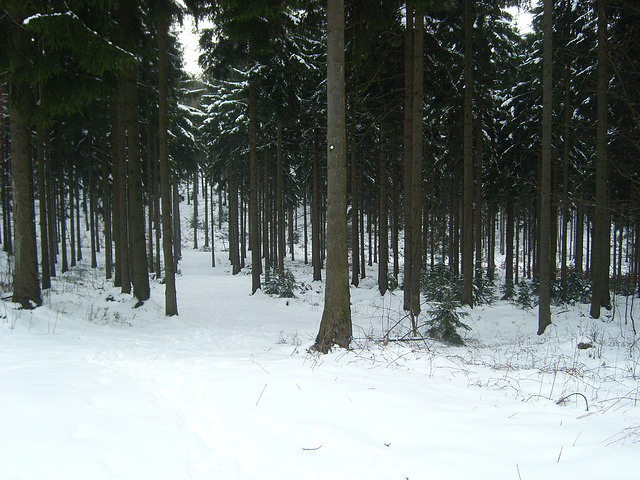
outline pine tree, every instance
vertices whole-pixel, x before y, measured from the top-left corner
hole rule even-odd
[[[327,15],[327,142],[328,207],[327,214],[327,274],[325,294],[325,304],[318,334],[313,348],[326,354],[334,344],[348,349],[352,336],[347,248],[346,203],[347,197],[345,102],[344,27],[344,0],[328,0]]]

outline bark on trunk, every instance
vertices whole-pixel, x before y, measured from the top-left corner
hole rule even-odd
[[[328,0],[327,15],[328,42],[327,51],[327,137],[328,145],[327,152],[328,198],[327,253],[327,276],[325,294],[325,303],[319,331],[313,348],[326,354],[334,344],[348,349],[352,336],[352,325],[351,321],[346,218],[347,196],[346,136],[345,125],[344,4],[344,0]]]
[[[539,298],[538,321],[538,335],[542,335],[551,323],[550,296],[551,260],[550,256],[551,222],[550,216],[551,198],[552,128],[552,30],[553,0],[544,0],[543,27],[544,31],[543,48],[543,109],[542,132],[542,150],[540,172],[540,202],[539,255]]]
[[[379,166],[379,245],[378,282],[379,293],[384,296],[388,288],[388,262],[389,254],[388,231],[388,185],[387,162],[386,129],[385,123],[380,124]]]
[[[473,307],[473,253],[474,249],[473,240],[473,112],[473,16],[473,0],[466,0],[465,5],[465,71],[464,75],[465,81],[464,112],[464,156],[463,200],[462,245],[462,272],[463,280],[462,303]]]
[[[599,318],[601,305],[610,310],[609,275],[610,222],[608,213],[607,152],[607,130],[608,126],[607,103],[607,98],[609,78],[608,69],[606,0],[598,0],[596,4],[598,21],[598,47],[597,51],[598,61],[597,112],[596,145],[596,201],[594,218],[591,265],[592,275],[592,296],[590,314],[593,318]]]
[[[162,244],[164,260],[165,307],[165,316],[173,316],[178,314],[175,280],[175,264],[173,246],[171,191],[168,155],[168,111],[167,62],[169,18],[161,12],[158,18],[158,49],[159,75],[158,82],[159,104],[159,117],[158,144],[160,179],[160,189],[162,213],[161,219],[162,227]]]

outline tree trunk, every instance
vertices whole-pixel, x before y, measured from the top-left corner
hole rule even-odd
[[[6,154],[5,145],[5,134],[4,95],[3,93],[4,83],[0,80],[0,203],[2,207],[2,234],[3,232],[2,241],[4,244],[5,237],[4,235],[6,231],[6,215],[5,192],[6,188],[5,181]]]
[[[61,273],[66,273],[69,269],[67,239],[67,218],[65,196],[65,187],[66,185],[64,173],[64,166],[65,160],[62,155],[61,150],[58,154],[60,155],[59,161],[60,171],[59,169],[58,196],[58,218],[60,229],[61,269]],[[61,136],[59,133],[58,142],[58,147],[62,150],[62,141]],[[69,183],[69,189],[74,187]]]
[[[328,42],[327,47],[327,173],[328,179],[327,272],[324,309],[318,334],[313,348],[326,354],[334,344],[348,349],[352,336],[347,241],[347,221],[346,217],[347,197],[347,180],[345,108],[344,15],[344,0],[328,0],[327,13]]]
[[[423,62],[424,14],[420,6],[416,9],[413,57],[413,95],[412,108],[413,112],[412,125],[412,151],[411,180],[410,184],[411,192],[411,215],[409,220],[411,224],[410,233],[411,240],[410,255],[411,262],[410,293],[410,312],[412,323],[413,334],[417,336],[417,319],[420,313],[420,279],[422,260],[422,177],[423,123],[423,75],[424,71]]]
[[[462,303],[473,307],[473,253],[474,249],[473,240],[473,133],[473,28],[474,21],[473,6],[473,0],[466,0],[465,5],[465,66],[464,77],[465,81],[464,110],[464,133],[463,138],[464,144],[463,213],[462,232],[462,272],[463,280]]]
[[[146,153],[147,161],[147,212],[148,210],[147,227],[148,235],[147,237],[148,245],[147,249],[149,258],[148,268],[150,273],[155,272],[154,257],[153,234],[153,224],[155,205],[154,196],[155,198],[153,173],[154,167],[153,155],[151,151],[151,125],[148,125],[146,139],[147,137],[147,149]],[[159,277],[160,273],[158,270],[157,277]],[[160,253],[156,252],[159,257]]]
[[[174,265],[177,267],[178,262],[182,256],[181,228],[180,205],[180,195],[178,189],[178,179],[174,176],[170,176],[171,180],[172,196],[171,194],[172,202],[172,208],[168,211],[172,212],[173,227],[172,231],[173,235],[174,257],[173,255]],[[165,227],[163,223],[163,232]]]
[[[568,271],[567,261],[568,243],[569,202],[569,168],[571,147],[570,146],[570,137],[571,129],[570,125],[571,115],[571,106],[570,77],[567,76],[565,85],[564,126],[564,141],[563,164],[563,184],[562,207],[562,235],[561,258],[561,290],[564,299],[566,294]],[[568,76],[570,71],[568,67],[567,73]]]
[[[399,250],[400,210],[400,181],[399,176],[400,170],[397,166],[392,164],[391,172],[392,180],[392,186],[393,192],[392,196],[393,202],[393,219],[392,238],[393,260],[393,276],[396,282],[398,281],[400,269],[399,262]]]
[[[506,202],[506,257],[505,262],[506,266],[505,275],[505,282],[507,289],[507,295],[505,295],[506,299],[510,298],[514,284],[514,260],[513,256],[514,250],[514,214],[512,193],[508,192]],[[517,267],[517,258],[516,260],[516,269]]]
[[[123,90],[123,100],[124,116],[127,132],[127,168],[129,239],[131,278],[134,296],[142,303],[150,298],[150,292],[146,246],[142,184],[142,168],[140,150],[139,119],[137,85],[137,67],[134,63],[124,67]],[[135,51],[135,41],[133,37],[133,22],[136,14],[134,5],[123,1],[120,5],[120,25],[123,43],[123,47],[130,51]]]
[[[91,246],[91,268],[97,268],[97,230],[96,215],[95,188],[93,174],[93,160],[90,155],[89,164],[89,196],[90,224]],[[88,148],[91,152],[91,147]],[[89,139],[89,146],[91,143]]]
[[[550,301],[551,258],[550,257],[551,221],[550,217],[551,199],[552,127],[552,62],[553,0],[544,0],[543,27],[544,31],[543,48],[543,109],[542,132],[542,149],[540,173],[540,196],[539,259],[539,298],[538,321],[538,335],[542,335],[551,322]]]
[[[285,237],[285,221],[284,206],[283,183],[283,172],[284,168],[283,164],[282,147],[282,125],[279,118],[276,123],[277,124],[276,139],[277,143],[276,164],[276,194],[275,198],[276,206],[277,249],[277,269],[281,279],[285,278],[284,277]]]
[[[303,225],[304,235],[303,239],[304,245],[304,261],[305,265],[308,264],[308,232],[307,209],[307,205],[308,193],[305,187],[303,195]]]
[[[214,190],[213,183],[211,183],[210,188],[211,213],[210,224],[211,234],[210,232],[211,242],[211,263],[212,267],[216,267],[215,244],[216,244],[215,239],[215,229],[214,206],[215,208],[214,201]]]
[[[249,161],[250,190],[249,209],[250,236],[249,245],[251,252],[252,294],[261,288],[261,273],[262,273],[260,237],[260,220],[258,196],[258,189],[259,185],[257,159],[257,132],[256,89],[252,80],[249,84],[249,140],[250,144]],[[249,61],[253,64],[253,46],[251,42],[249,44]]]
[[[21,304],[23,308],[30,309],[42,304],[38,267],[34,203],[33,178],[30,144],[30,116],[27,111],[32,103],[32,99],[28,98],[31,94],[29,85],[14,78],[13,91],[17,93],[10,100],[9,114],[10,118],[12,182],[15,232],[15,246],[13,280],[13,292],[12,301]],[[17,51],[23,50],[29,42],[26,32],[20,26],[12,27],[13,41]],[[13,60],[9,74],[13,74]]]
[[[194,236],[193,247],[196,251],[198,248],[198,223],[199,209],[198,194],[199,196],[198,174],[197,167],[196,171],[193,176],[193,188],[192,192],[193,210],[193,232]]]
[[[358,175],[357,154],[356,147],[357,143],[356,138],[356,112],[354,107],[352,114],[352,119],[350,127],[350,145],[351,149],[350,153],[351,179],[351,261],[352,275],[351,284],[358,288],[360,277],[360,251],[359,244],[360,236],[358,212],[359,206]]]
[[[389,254],[388,231],[388,185],[387,162],[386,127],[385,123],[381,121],[380,128],[379,161],[379,238],[380,245],[379,250],[378,277],[378,286],[380,293],[383,297],[388,289],[388,262]]]
[[[40,239],[41,251],[42,259],[41,263],[42,277],[42,289],[47,289],[51,288],[50,272],[49,241],[47,219],[47,207],[45,173],[45,163],[46,161],[44,145],[45,141],[45,134],[43,125],[38,121],[36,133],[38,166],[37,167],[38,179],[39,213]],[[0,142],[3,142],[2,135],[4,134],[3,129],[0,132]],[[2,109],[2,105],[0,103],[0,117],[4,116]],[[0,97],[2,92],[0,90]]]
[[[321,232],[320,195],[320,171],[319,148],[319,143],[318,134],[316,133],[314,140],[313,175],[311,214],[312,232],[312,251],[313,281],[321,281],[322,277],[321,242]]]
[[[205,215],[204,224],[204,229],[203,227],[205,237],[204,240],[204,247],[205,249],[209,248],[209,216],[208,201],[209,191],[207,179],[206,179],[204,174],[201,178],[202,185],[201,185],[203,193],[204,201],[204,211]]]
[[[412,284],[411,277],[412,257],[411,253],[412,225],[412,187],[413,145],[412,140],[414,131],[412,127],[413,117],[413,92],[414,70],[413,66],[414,56],[413,52],[415,32],[413,26],[414,13],[412,3],[407,2],[406,11],[405,54],[404,91],[404,143],[403,147],[404,165],[403,179],[404,185],[404,221],[405,225],[404,240],[403,306],[405,311],[411,311],[411,288]]]
[[[478,109],[476,120],[476,155],[474,181],[475,179],[475,204],[474,213],[475,227],[474,231],[475,253],[475,278],[480,280],[482,276],[482,243],[483,239],[482,228],[482,198],[483,144],[483,131],[482,110]],[[489,255],[487,255],[487,274],[489,271]],[[491,221],[489,216],[486,223],[490,225]],[[488,237],[487,244],[490,244]]]
[[[598,23],[598,41],[597,56],[598,60],[597,109],[596,144],[596,201],[594,219],[591,263],[592,277],[592,296],[590,314],[592,318],[599,318],[601,305],[610,310],[609,275],[610,222],[608,212],[607,154],[608,102],[607,98],[609,78],[608,68],[606,0],[598,0],[596,4]]]
[[[175,262],[173,252],[173,242],[170,174],[168,156],[168,88],[167,84],[168,76],[167,70],[168,64],[167,60],[168,46],[169,18],[163,11],[158,17],[158,92],[159,96],[158,111],[159,117],[158,144],[160,179],[160,190],[162,213],[161,221],[162,225],[162,244],[164,260],[165,306],[165,316],[173,316],[178,314],[175,278]]]
[[[112,279],[113,254],[112,246],[111,207],[111,196],[109,180],[109,167],[107,155],[106,133],[103,133],[102,164],[102,187],[103,209],[104,237],[105,245],[104,244],[105,256],[105,275],[106,279]]]

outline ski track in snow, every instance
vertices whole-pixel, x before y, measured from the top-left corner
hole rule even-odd
[[[209,266],[210,254],[186,249],[177,283],[179,317],[163,318],[163,286],[154,282],[152,299],[136,310],[133,301],[89,271],[83,281],[58,278],[45,306],[28,313],[5,303],[0,334],[0,478],[5,479],[327,479],[474,479],[531,478],[632,479],[640,469],[638,380],[628,373],[638,361],[612,348],[621,327],[585,319],[580,309],[554,312],[556,324],[546,338],[535,337],[536,316],[505,304],[472,311],[468,321],[475,329],[468,334],[469,347],[451,348],[432,343],[424,346],[393,344],[384,347],[369,338],[395,322],[402,294],[390,294],[381,300],[371,282],[351,291],[355,341],[353,352],[335,351],[325,356],[308,353],[321,318],[322,284],[307,282],[313,288],[291,300],[249,294],[250,276],[231,275],[219,252],[217,269]],[[604,358],[593,358],[575,348],[576,334],[601,333]],[[590,413],[578,394],[557,406],[556,400],[575,391],[584,393],[590,404]]]

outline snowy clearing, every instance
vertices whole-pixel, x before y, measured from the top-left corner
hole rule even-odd
[[[185,249],[177,282],[180,317],[163,317],[163,286],[154,281],[152,299],[140,308],[102,278],[104,272],[82,265],[55,280],[42,308],[27,312],[10,303],[0,302],[0,479],[258,479],[569,479],[633,479],[640,470],[640,353],[630,324],[623,321],[626,298],[617,298],[617,309],[599,321],[588,318],[588,305],[553,308],[554,324],[542,338],[536,336],[537,314],[498,300],[492,307],[475,307],[465,320],[473,330],[464,334],[467,347],[449,347],[430,341],[380,343],[381,336],[402,317],[400,290],[380,298],[372,277],[351,290],[355,338],[352,351],[336,350],[325,356],[306,352],[314,340],[322,312],[323,284],[311,281],[311,266],[292,265],[297,281],[306,287],[293,299],[275,298],[260,292],[249,296],[250,277],[243,273],[232,277],[223,252],[218,253],[218,268],[210,268],[210,252]],[[579,342],[591,342],[592,348],[577,349]]]

